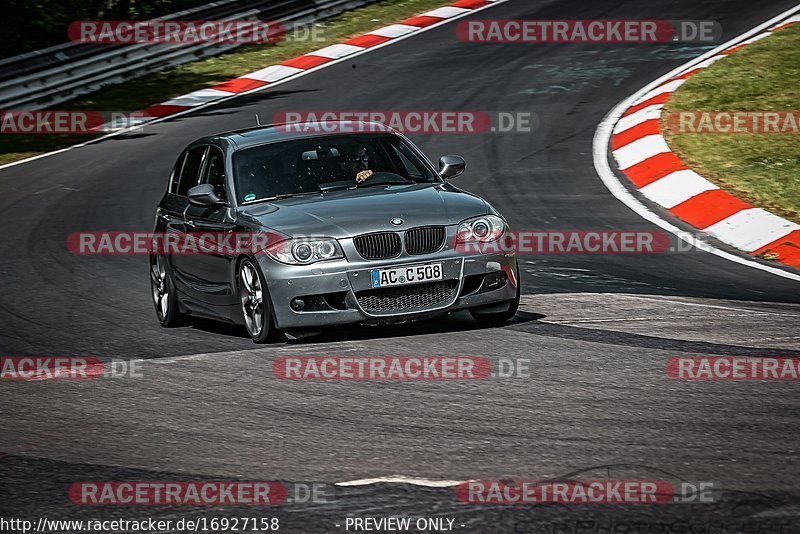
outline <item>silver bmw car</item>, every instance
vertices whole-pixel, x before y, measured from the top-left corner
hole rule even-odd
[[[195,316],[244,325],[255,343],[264,343],[283,335],[292,340],[314,334],[331,325],[400,323],[468,308],[475,320],[499,323],[514,317],[520,298],[519,272],[515,252],[501,247],[470,247],[500,241],[509,231],[506,221],[488,202],[449,183],[467,168],[461,156],[442,156],[437,169],[407,137],[380,124],[339,122],[259,127],[202,138],[189,145],[177,160],[166,191],[157,208],[154,236],[162,236],[161,246],[154,246],[150,258],[152,295],[158,319],[164,327],[176,326]],[[200,250],[184,244],[200,235]]]

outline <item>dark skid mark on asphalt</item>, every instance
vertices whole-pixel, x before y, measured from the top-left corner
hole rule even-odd
[[[508,328],[515,331],[547,337],[589,342],[610,345],[653,349],[706,355],[710,354],[736,356],[768,357],[797,356],[797,350],[720,344],[714,343],[671,339],[660,337],[590,328],[531,321],[521,325],[515,325]],[[522,311],[517,315],[524,315]]]

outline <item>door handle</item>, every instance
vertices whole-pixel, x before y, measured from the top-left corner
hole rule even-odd
[[[197,226],[195,222],[191,220],[187,220],[185,224],[189,227],[194,228],[198,227]]]

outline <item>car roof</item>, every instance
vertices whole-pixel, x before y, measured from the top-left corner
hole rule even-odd
[[[287,123],[273,124],[229,131],[199,139],[191,145],[214,143],[212,144],[230,144],[236,150],[269,143],[296,139],[320,137],[335,135],[368,134],[398,134],[398,132],[388,126],[379,123],[360,121],[322,121],[318,122]]]

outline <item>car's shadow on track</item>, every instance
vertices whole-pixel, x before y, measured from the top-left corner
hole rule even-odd
[[[324,330],[318,335],[286,342],[290,344],[301,344],[326,343],[424,335],[504,328],[542,319],[545,315],[525,312],[518,312],[514,318],[501,325],[482,324],[472,319],[467,311],[460,311],[448,315],[402,324],[371,326],[360,326],[332,328]],[[191,321],[191,327],[202,331],[219,335],[245,339],[248,337],[244,327],[222,323],[210,320],[196,318]]]
[[[541,319],[544,315],[522,312],[518,312],[513,319],[501,325],[494,325],[482,324],[472,319],[467,311],[460,311],[445,316],[403,324],[372,326],[360,326],[327,330],[323,331],[320,335],[295,342],[324,343],[347,341],[357,341],[374,339],[436,334],[503,328]]]

